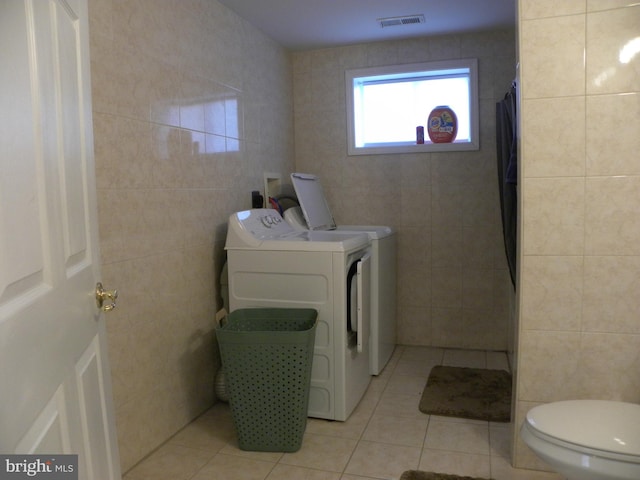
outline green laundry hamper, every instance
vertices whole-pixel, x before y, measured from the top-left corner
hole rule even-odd
[[[236,310],[230,313],[225,324],[215,329],[224,368],[231,411],[238,436],[239,447],[243,450],[293,452],[300,449],[306,425],[317,316],[317,311],[313,309],[291,308],[249,308]]]

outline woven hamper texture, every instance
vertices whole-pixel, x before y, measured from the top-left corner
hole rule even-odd
[[[231,313],[226,324],[218,328],[216,333],[224,366],[232,415],[238,435],[239,447],[244,450],[293,452],[300,448],[306,425],[317,313],[312,309],[252,308],[237,310]]]

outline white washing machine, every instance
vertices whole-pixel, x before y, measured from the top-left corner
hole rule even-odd
[[[369,235],[372,246],[371,324],[370,343],[370,373],[375,376],[381,372],[392,356],[396,343],[396,284],[397,280],[396,259],[396,233],[393,228],[386,226],[348,225],[336,225],[317,176],[303,173],[293,173],[290,177],[301,207],[288,208],[284,213],[285,219],[295,228],[316,231],[355,232],[364,232]]]
[[[308,416],[343,421],[347,419],[362,397],[370,382],[369,365],[369,325],[371,248],[368,236],[362,233],[336,234],[295,230],[274,209],[255,209],[235,213],[230,216],[226,243],[230,309],[259,307],[314,308],[318,313],[311,380]]]

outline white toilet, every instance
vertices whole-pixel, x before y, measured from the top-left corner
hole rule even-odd
[[[556,402],[533,407],[527,414],[521,430],[521,437],[527,445],[554,470],[563,475],[569,480],[640,480],[640,405],[621,402],[593,400],[573,400]]]

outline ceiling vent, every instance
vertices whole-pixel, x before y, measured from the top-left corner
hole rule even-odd
[[[419,14],[415,15],[394,17],[380,18],[376,20],[382,28],[393,26],[397,26],[417,24],[426,22],[423,14]]]

